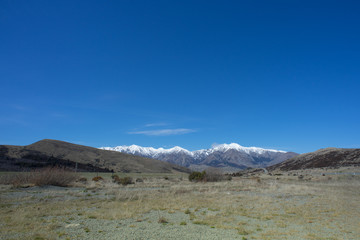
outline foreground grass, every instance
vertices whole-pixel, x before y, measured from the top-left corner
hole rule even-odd
[[[125,186],[114,184],[107,180],[95,183],[90,181],[83,185],[79,184],[76,188],[46,188],[13,189],[7,186],[1,187],[0,222],[0,231],[3,239],[64,239],[68,238],[66,227],[72,224],[83,224],[86,233],[94,232],[94,229],[87,227],[87,221],[96,221],[100,224],[105,221],[118,221],[124,219],[142,219],[145,214],[154,211],[158,212],[158,218],[165,214],[183,213],[187,218],[186,222],[180,221],[176,224],[185,228],[193,225],[198,225],[213,229],[236,231],[240,239],[354,239],[360,236],[360,204],[358,200],[360,196],[360,182],[357,176],[338,179],[330,179],[326,177],[304,181],[293,178],[275,178],[264,176],[257,178],[235,178],[230,182],[202,183],[192,183],[177,176],[170,176],[167,181],[163,176],[147,176],[143,182]],[[149,222],[158,222],[159,219],[148,219]],[[100,227],[97,232],[102,231]]]

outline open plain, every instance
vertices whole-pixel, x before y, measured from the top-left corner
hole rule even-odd
[[[0,239],[7,239],[214,239],[360,239],[360,177],[357,172],[337,174],[321,170],[309,172],[288,172],[272,174],[262,174],[233,177],[231,181],[213,182],[189,182],[186,175],[164,174],[130,175],[135,183],[124,186],[113,182],[108,172],[100,174],[104,179],[96,182],[92,181],[93,175],[78,173],[78,177],[83,177],[82,181],[76,181],[68,187],[42,186],[25,186],[0,185]]]

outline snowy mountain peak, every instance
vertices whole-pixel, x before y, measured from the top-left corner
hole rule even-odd
[[[103,147],[99,149],[117,151],[127,153],[151,157],[158,156],[156,155],[163,154],[178,153],[183,152],[191,155],[191,152],[185,149],[178,146],[169,149],[159,148],[147,147],[143,147],[136,145],[132,145],[128,146],[122,145],[124,146],[110,147]]]
[[[220,151],[225,152],[229,150],[233,150],[242,151],[248,153],[248,154],[252,152],[253,153],[262,154],[266,152],[280,152],[285,153],[285,151],[269,149],[265,149],[256,147],[244,147],[236,143],[232,143],[228,144],[223,144],[217,145],[212,148],[213,151]]]
[[[176,146],[170,149],[167,150],[170,152],[176,152],[174,153],[184,152],[190,154],[192,153],[186,149],[182,148],[178,146]]]
[[[124,146],[110,147],[103,147],[100,149],[118,151],[127,153],[153,157],[160,154],[181,153],[181,152],[189,155],[195,157],[202,155],[209,155],[209,154],[217,151],[221,152],[225,152],[229,150],[234,150],[244,152],[248,154],[253,153],[258,154],[262,154],[268,152],[272,152],[287,153],[284,151],[270,149],[266,149],[255,147],[244,147],[236,143],[231,143],[229,144],[220,144],[213,147],[209,149],[205,149],[194,151],[190,151],[186,149],[176,146],[172,148],[167,149],[161,148],[146,147],[142,147],[137,145]]]
[[[213,147],[212,148],[213,150],[222,151],[226,151],[231,149],[238,150],[243,150],[241,149],[245,148],[240,145],[236,143],[232,143],[228,144],[220,144]]]
[[[142,147],[137,145],[110,147],[104,147],[100,149],[115,151],[152,158],[177,164],[183,166],[193,168],[193,169],[204,168],[204,166],[219,167],[229,167],[232,169],[236,168],[255,167],[263,167],[283,161],[297,154],[277,150],[252,147],[245,147],[235,143],[228,144],[219,144],[209,149],[205,149],[194,151],[189,151],[178,146],[166,149],[162,148]]]

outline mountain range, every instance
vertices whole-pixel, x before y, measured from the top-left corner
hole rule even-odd
[[[157,173],[190,172],[189,169],[170,163],[148,158],[117,152],[108,151],[86,146],[55,140],[45,139],[26,146],[0,145],[0,171],[26,171],[42,167],[55,166],[65,167],[69,169],[73,169],[77,168],[78,171],[97,172],[108,172],[112,171],[117,172]]]
[[[205,149],[193,151],[188,150],[177,146],[169,149],[148,147],[143,147],[135,145],[127,146],[107,147],[103,147],[100,149],[115,151],[140,156],[156,159],[163,161],[172,163],[189,168],[193,170],[202,170],[211,167],[221,168],[227,171],[234,171],[251,167],[254,168],[261,168],[277,164],[290,158],[299,155],[296,153],[270,149],[266,149],[255,147],[244,147],[236,143],[229,144],[223,144],[217,145],[209,149]]]
[[[248,167],[258,168],[262,168],[266,167],[269,171],[277,170],[286,171],[291,170],[306,169],[330,167],[331,168],[360,166],[360,149],[330,148],[321,149],[314,152],[302,154],[301,155],[291,152],[253,147],[244,147],[235,143],[218,145],[211,148],[194,151],[189,151],[180,147],[176,147],[168,149],[136,146],[120,146],[113,148],[107,147],[100,149],[70,143],[56,140],[45,139],[26,146],[0,145],[0,171],[26,171],[42,167],[51,166],[59,166],[82,171],[111,172],[165,173],[178,172],[190,172],[189,168],[193,170],[203,170],[209,167],[216,167],[228,172],[235,172]]]

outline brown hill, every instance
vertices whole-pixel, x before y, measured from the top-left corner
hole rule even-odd
[[[56,140],[52,140],[46,139],[27,146],[18,146],[0,145],[0,170],[5,171],[17,171],[53,165],[65,166],[71,168],[75,168],[76,162],[80,171],[104,171],[127,172],[156,173],[185,172],[190,171],[186,168],[162,161],[117,152],[104,150],[70,143]]]
[[[331,148],[324,148],[326,149],[321,149],[314,152],[302,154],[289,159],[281,163],[271,166],[266,169],[273,170],[284,170],[282,171],[314,168],[331,167],[335,168],[349,166],[360,166],[360,149]]]

